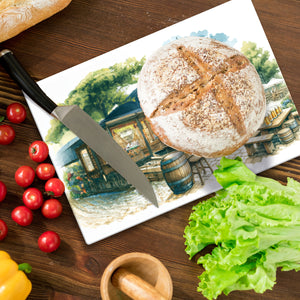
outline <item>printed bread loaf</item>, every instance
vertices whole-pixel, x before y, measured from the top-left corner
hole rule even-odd
[[[38,23],[58,12],[66,7],[72,0],[0,0],[0,42],[4,41],[15,36],[21,32]]]
[[[245,143],[258,129],[262,124],[266,109],[266,102],[263,87],[259,76],[255,68],[244,55],[237,50],[210,38],[194,37],[186,37],[172,42],[163,46],[150,56],[143,67],[138,80],[138,95],[140,103],[146,117],[149,121],[154,132],[164,144],[181,151],[203,157],[218,157],[231,154]]]

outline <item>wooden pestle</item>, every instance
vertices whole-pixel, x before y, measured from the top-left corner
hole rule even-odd
[[[130,272],[124,268],[120,267],[113,274],[111,278],[112,285],[119,289],[128,296],[134,300],[168,300],[164,296],[160,294],[158,290],[150,284],[134,274]]]

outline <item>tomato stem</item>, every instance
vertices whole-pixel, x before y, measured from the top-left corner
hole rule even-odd
[[[31,153],[34,154],[37,152],[37,149],[33,147],[32,146]]]
[[[53,196],[54,198],[55,194],[53,191],[47,191],[43,193],[47,196]]]

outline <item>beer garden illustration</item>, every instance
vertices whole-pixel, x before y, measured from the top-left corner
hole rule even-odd
[[[130,58],[123,64],[118,64],[109,69],[103,69],[88,75],[79,85],[76,90],[72,91],[67,99],[66,104],[76,103],[78,98],[84,99],[86,112],[90,112],[96,108],[89,102],[95,102],[90,95],[97,94],[97,105],[103,110],[97,114],[104,114],[100,124],[138,165],[150,181],[165,181],[174,194],[180,194],[188,191],[197,179],[202,187],[205,183],[205,175],[212,174],[214,166],[213,160],[182,153],[163,144],[153,132],[139,104],[137,91],[135,88],[128,96],[121,88],[137,82],[138,76],[145,59],[139,61],[134,58]],[[264,78],[264,70],[260,73],[266,94],[267,110],[264,122],[254,136],[249,139],[242,148],[249,158],[259,156],[272,155],[280,145],[286,145],[294,141],[299,130],[300,118],[284,81],[278,74],[278,66],[273,62],[273,69],[268,78]],[[100,157],[95,154],[92,150],[79,139],[75,137],[61,148],[56,155],[57,165],[64,169],[64,180],[69,188],[72,197],[76,199],[84,198],[93,195],[120,192],[131,189],[130,185]],[[244,43],[244,53],[256,51],[256,58],[263,54],[254,43]],[[66,129],[57,127],[62,125],[53,124],[52,134]],[[47,137],[51,142],[51,130]],[[106,102],[100,100],[104,98]]]
[[[213,172],[219,164],[221,157],[213,158],[199,157],[178,151],[163,144],[154,133],[141,108],[136,88],[140,72],[148,56],[161,46],[181,37],[194,36],[207,37],[218,40],[242,52],[256,68],[261,79],[266,95],[267,109],[264,121],[252,137],[241,147],[226,157],[233,158],[240,157],[246,165],[256,173],[264,171],[298,156],[300,147],[299,116],[263,29],[251,1],[232,1],[173,25],[158,32],[98,56],[43,80],[39,82],[42,89],[59,105],[77,105],[101,125],[135,162],[150,181],[158,200],[159,208],[152,205],[105,161],[58,121],[47,114],[25,96],[42,137],[49,146],[49,154],[59,178],[64,181],[66,196],[82,233],[86,243],[90,244],[105,238],[217,191],[220,187],[216,181]],[[221,22],[215,23],[216,18]]]

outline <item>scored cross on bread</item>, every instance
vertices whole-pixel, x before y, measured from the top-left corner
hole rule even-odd
[[[259,76],[254,67],[242,53],[220,42],[208,38],[190,37],[177,40],[166,45],[157,50],[152,56],[148,58],[140,74],[138,85],[138,96],[143,110],[150,123],[155,134],[167,145],[181,151],[204,157],[215,157],[230,154],[243,145],[257,130],[262,123],[265,115],[266,103],[264,92]]]

